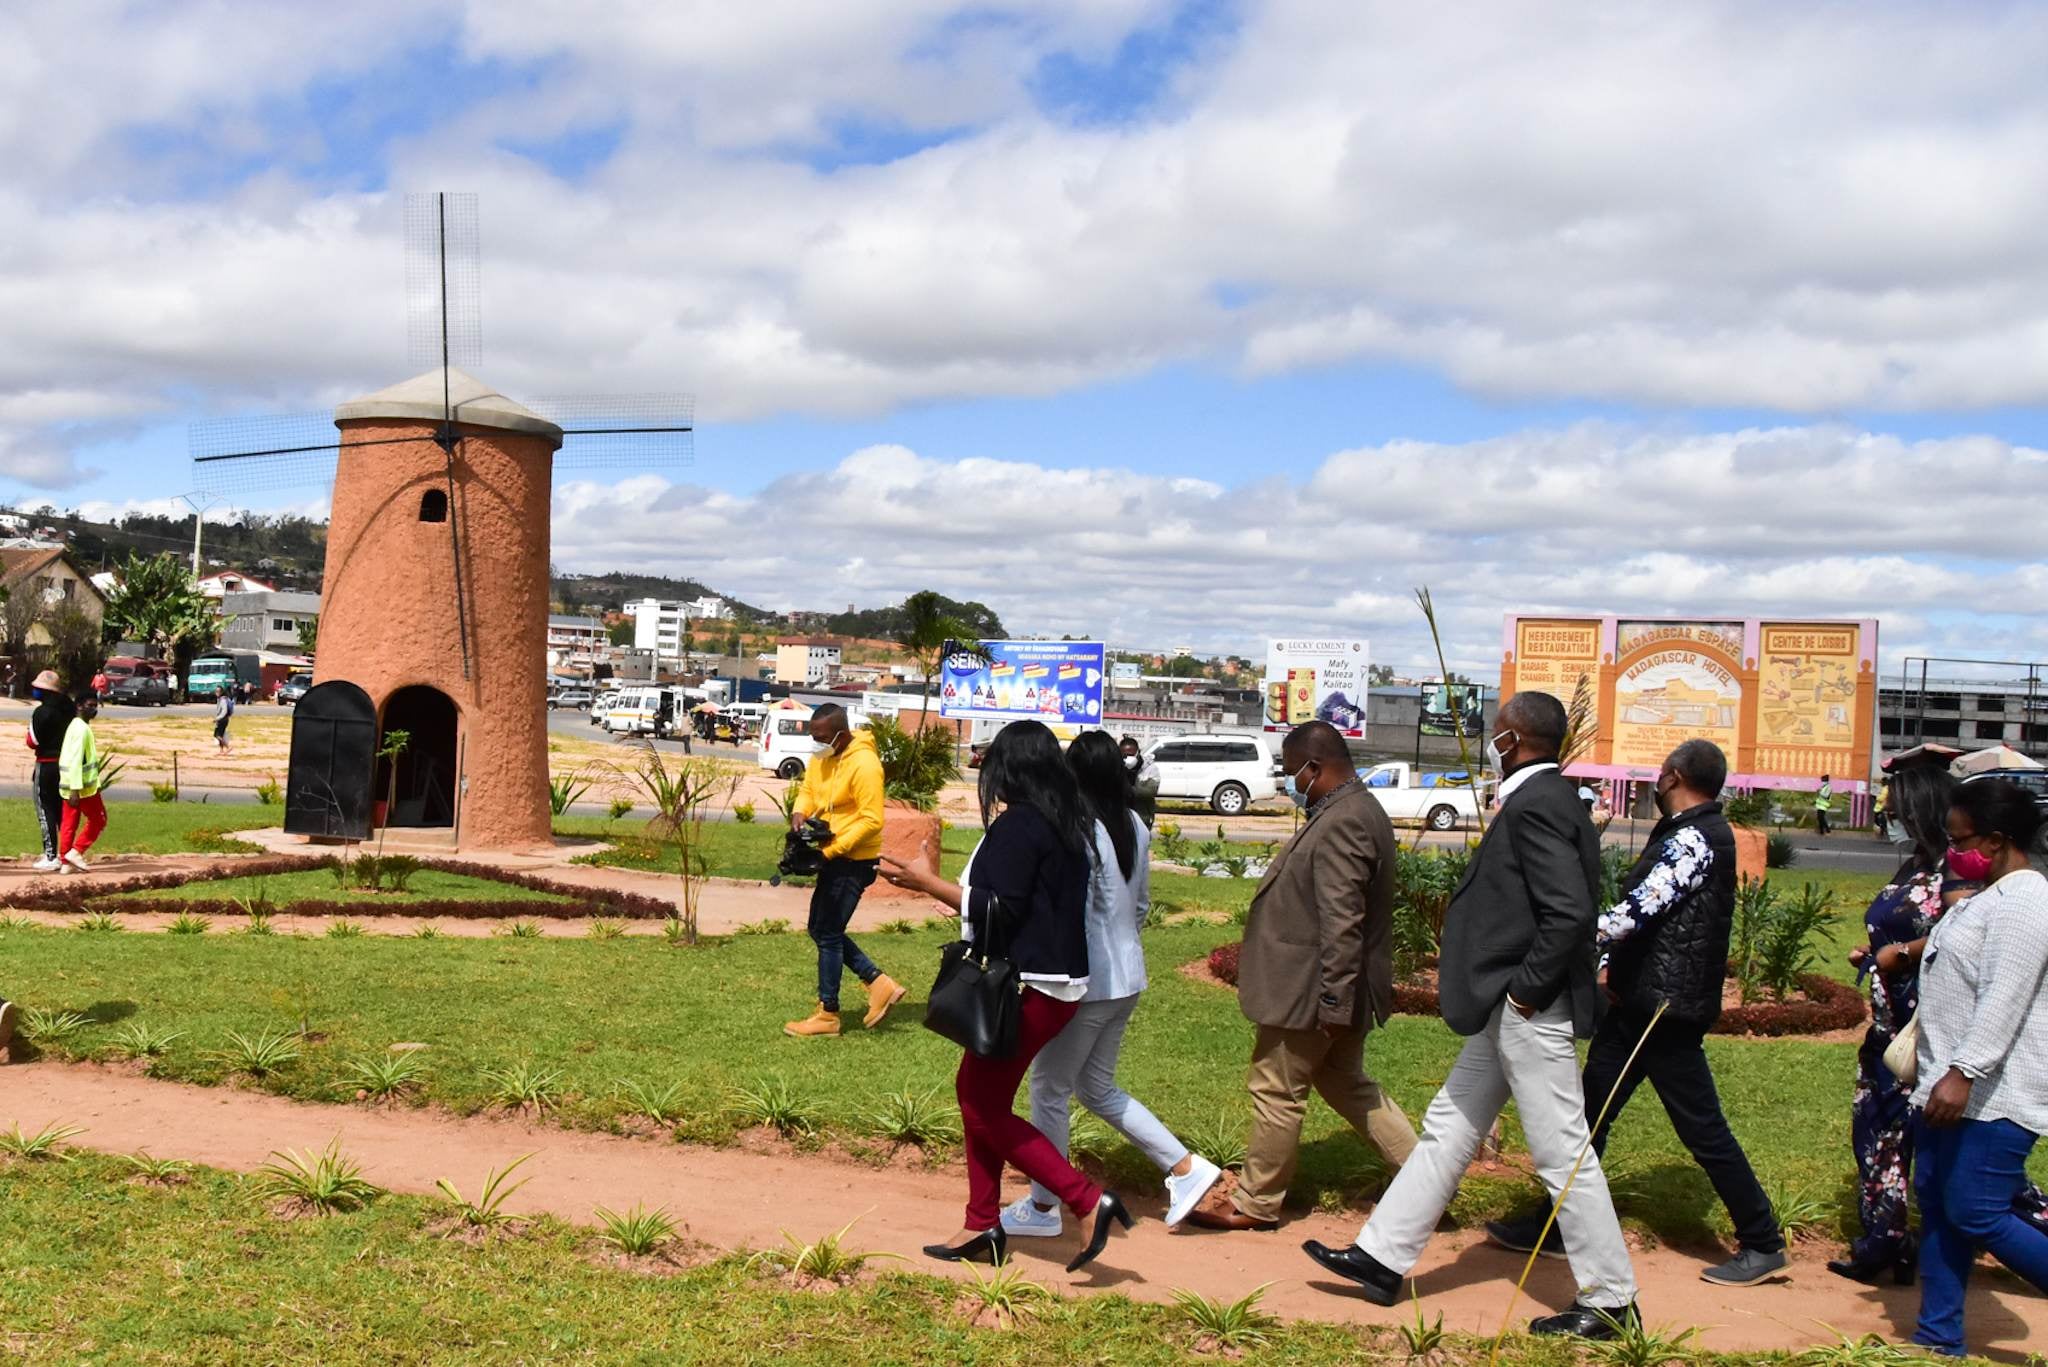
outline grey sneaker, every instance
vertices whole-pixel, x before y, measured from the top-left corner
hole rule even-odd
[[[1746,1248],[1740,1250],[1733,1258],[1722,1264],[1703,1270],[1702,1279],[1711,1283],[1727,1286],[1752,1286],[1774,1278],[1788,1266],[1789,1259],[1784,1251],[1765,1252]]]
[[[1538,1214],[1488,1222],[1485,1227],[1489,1240],[1498,1246],[1515,1252],[1526,1253],[1536,1250],[1537,1240],[1544,1230],[1545,1214]],[[1541,1256],[1561,1260],[1567,1256],[1559,1227],[1553,1221],[1541,1248]]]

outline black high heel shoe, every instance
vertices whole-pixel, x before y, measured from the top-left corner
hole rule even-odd
[[[1133,1218],[1115,1192],[1105,1190],[1096,1204],[1094,1224],[1088,1244],[1065,1267],[1069,1273],[1077,1271],[1098,1257],[1105,1249],[1112,1231],[1112,1222],[1120,1222],[1127,1232],[1134,1226]]]
[[[1910,1243],[1893,1257],[1864,1260],[1852,1258],[1830,1260],[1827,1265],[1829,1271],[1846,1279],[1865,1284],[1876,1284],[1885,1272],[1889,1271],[1895,1286],[1912,1287],[1917,1279],[1917,1249]]]
[[[1007,1251],[1007,1235],[999,1225],[960,1245],[937,1244],[924,1246],[922,1251],[928,1256],[940,1261],[985,1263],[995,1267],[1005,1262]]]

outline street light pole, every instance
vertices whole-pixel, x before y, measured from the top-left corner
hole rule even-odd
[[[193,509],[195,520],[192,559],[192,573],[195,583],[201,576],[201,566],[203,515],[206,510],[225,501],[204,491],[194,491],[176,496]]]

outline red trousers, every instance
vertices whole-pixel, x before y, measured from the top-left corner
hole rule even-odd
[[[962,1117],[969,1190],[964,1227],[976,1231],[994,1228],[999,1223],[1001,1178],[1006,1161],[1051,1193],[1078,1215],[1091,1214],[1103,1190],[1078,1172],[1046,1137],[1013,1109],[1017,1091],[1035,1055],[1069,1023],[1080,1003],[1059,1001],[1027,986],[1022,993],[1018,1047],[1011,1057],[995,1060],[964,1053],[956,1078],[956,1094]]]
[[[64,798],[59,837],[59,856],[75,850],[81,854],[90,849],[106,826],[108,818],[103,799],[98,793],[77,799]]]

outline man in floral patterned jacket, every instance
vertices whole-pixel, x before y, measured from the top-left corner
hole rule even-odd
[[[1604,1154],[1611,1125],[1636,1088],[1646,1077],[1655,1089],[1679,1137],[1707,1174],[1730,1215],[1740,1244],[1735,1258],[1703,1272],[1705,1280],[1726,1285],[1753,1285],[1779,1275],[1788,1265],[1783,1236],[1770,1202],[1724,1117],[1702,1041],[1721,1011],[1737,885],[1735,841],[1718,799],[1727,776],[1727,758],[1713,742],[1698,738],[1683,743],[1668,756],[1655,783],[1661,820],[1621,886],[1621,899],[1600,918],[1603,977],[1612,1006],[1591,1041],[1582,1081],[1595,1150]],[[1548,1210],[1491,1224],[1487,1230],[1495,1242],[1522,1252],[1534,1248]],[[1562,1244],[1554,1225],[1542,1251],[1562,1257]],[[1625,1065],[1647,1030],[1648,1036],[1632,1068]],[[1651,1021],[1661,1004],[1666,1009],[1652,1030]]]

